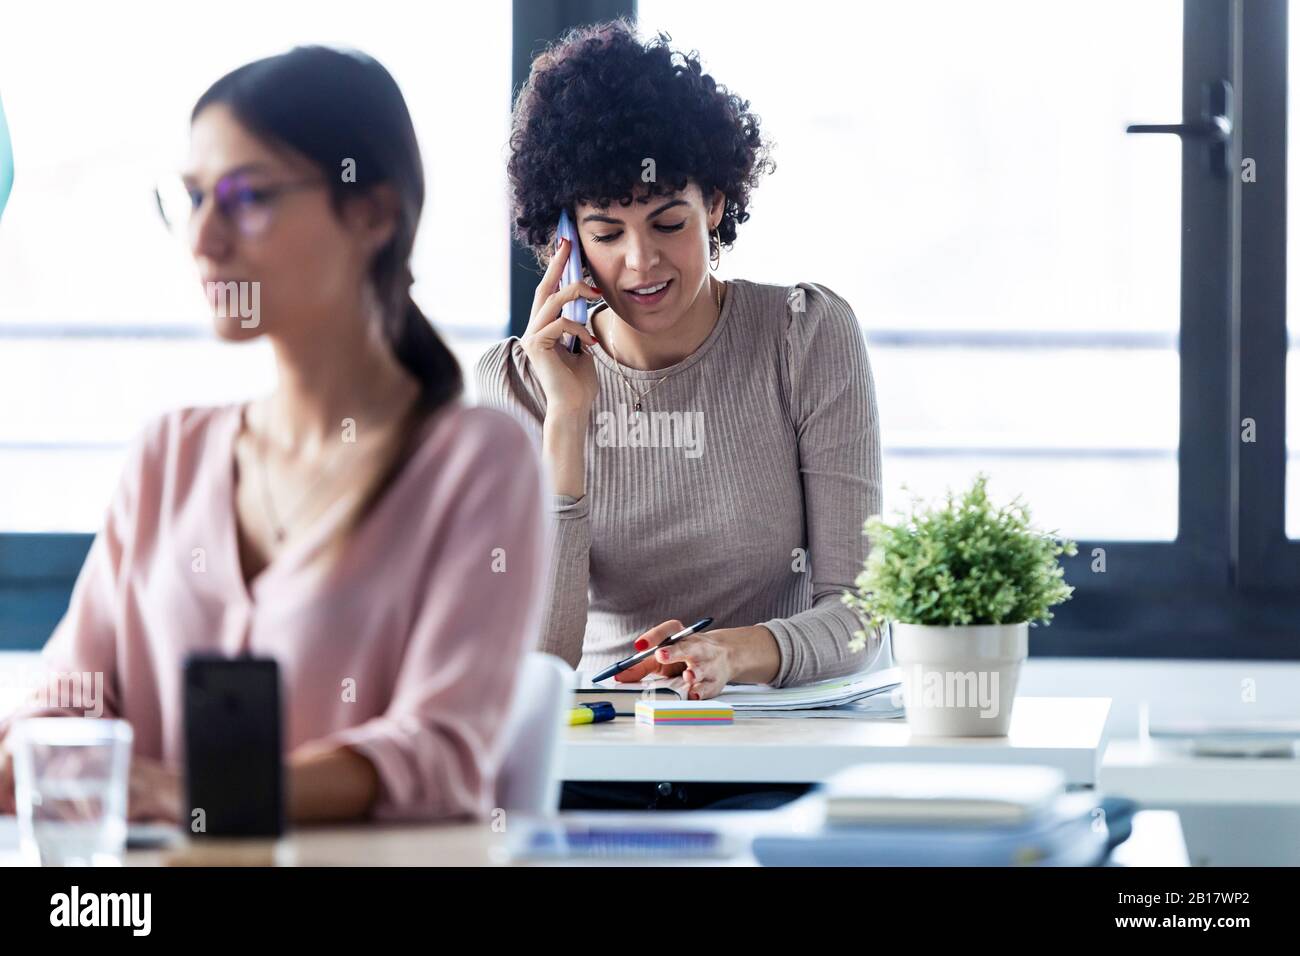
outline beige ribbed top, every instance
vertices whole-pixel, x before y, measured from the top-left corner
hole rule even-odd
[[[861,569],[867,550],[861,524],[881,507],[879,427],[872,376],[860,327],[848,303],[823,286],[804,283],[790,287],[731,280],[718,322],[698,350],[670,368],[647,371],[620,366],[598,345],[593,348],[600,387],[588,432],[585,497],[551,496],[555,547],[541,647],[589,674],[633,653],[635,636],[668,619],[690,622],[712,615],[715,629],[762,624],[775,635],[781,659],[775,687],[849,674],[870,664],[879,648],[875,641],[856,654],[847,647],[860,622],[840,600]],[[509,410],[540,436],[546,398],[519,340],[513,336],[485,353],[476,370],[481,402]],[[635,397],[620,371],[641,394],[660,379],[635,416]]]

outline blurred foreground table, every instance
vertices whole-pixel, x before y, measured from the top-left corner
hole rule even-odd
[[[490,822],[441,825],[359,825],[299,828],[279,841],[194,841],[173,849],[128,850],[125,864],[133,866],[510,866],[512,838],[532,825],[532,820],[507,816],[504,831]],[[670,858],[591,861],[593,865],[706,865],[755,866],[747,847],[750,839],[758,833],[789,832],[803,823],[786,808],[769,811],[664,811],[563,813],[562,822],[589,825],[703,829],[715,829],[735,851],[727,858]],[[1135,814],[1132,836],[1112,854],[1112,866],[1188,866],[1188,856],[1177,812],[1150,809]],[[16,819],[0,816],[0,865],[19,865]],[[584,861],[567,861],[567,865],[584,865]]]

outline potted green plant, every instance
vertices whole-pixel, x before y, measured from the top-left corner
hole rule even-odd
[[[903,702],[913,734],[953,736],[1003,736],[1008,730],[1021,664],[1027,656],[1029,626],[1050,623],[1052,607],[1068,599],[1074,590],[1064,582],[1059,556],[1077,554],[1076,543],[1033,528],[1027,506],[1017,497],[1010,505],[995,507],[986,493],[987,476],[981,474],[960,498],[948,491],[945,502],[936,507],[913,498],[911,513],[890,524],[874,515],[863,525],[871,547],[863,570],[844,599],[874,630],[889,625],[895,662],[902,670]],[[855,646],[866,643],[865,629],[856,633]]]

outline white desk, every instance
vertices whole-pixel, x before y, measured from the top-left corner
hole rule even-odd
[[[1146,806],[1178,811],[1190,857],[1197,866],[1264,866],[1295,867],[1300,865],[1300,760],[1295,757],[1223,757],[1197,756],[1148,741],[1112,739],[1102,761],[1101,787],[1106,794],[1129,797]]]
[[[905,720],[865,720],[830,718],[740,718],[726,726],[649,727],[624,716],[610,722],[568,728],[562,759],[562,779],[578,781],[629,781],[815,783],[848,766],[870,762],[1027,763],[1060,767],[1070,785],[1097,786],[1107,741],[1106,727],[1110,698],[1019,697],[1015,702],[1009,735],[1001,738],[913,737]]]
[[[1146,741],[1127,739],[1112,741],[1104,754],[1101,782],[1106,792],[1133,798],[1145,804],[1164,805],[1192,805],[1295,806],[1300,803],[1300,759],[1293,757],[1222,757],[1198,756]]]

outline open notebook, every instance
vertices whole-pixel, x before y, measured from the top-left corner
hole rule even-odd
[[[901,684],[901,671],[896,667],[889,667],[797,687],[774,688],[764,685],[728,685],[717,699],[732,706],[738,716],[807,716],[888,718],[902,716],[901,700],[893,692]],[[575,694],[575,704],[606,700],[613,702],[618,715],[633,715],[636,701],[643,696],[683,699],[684,683],[680,678],[620,685],[612,679],[596,685],[581,674]]]

